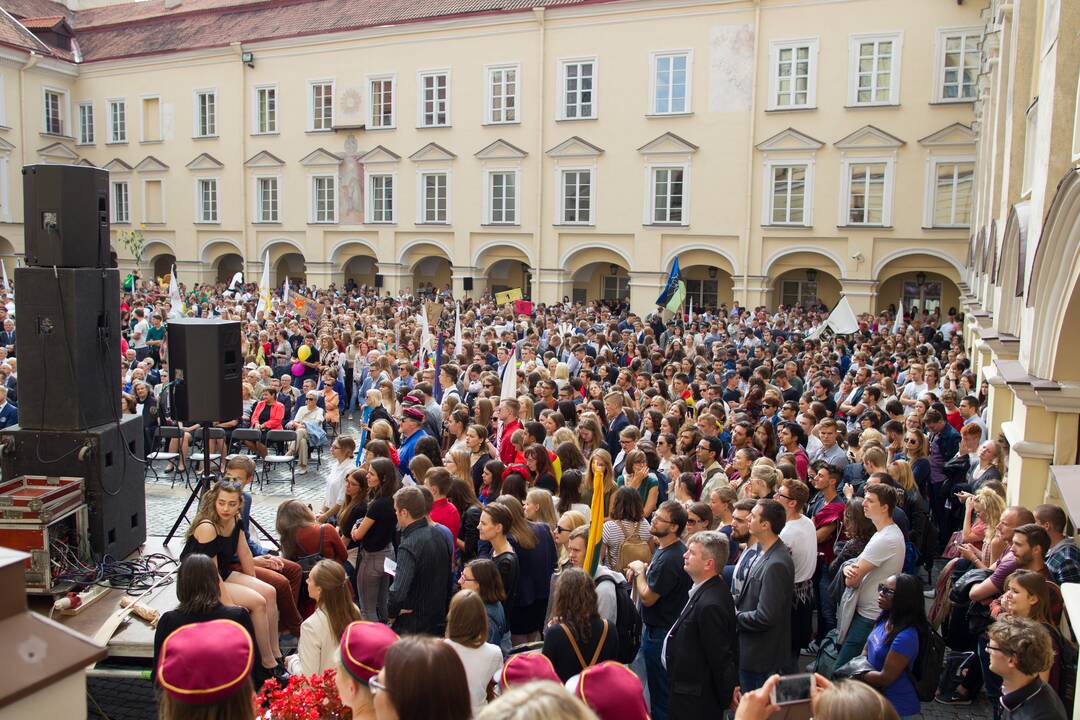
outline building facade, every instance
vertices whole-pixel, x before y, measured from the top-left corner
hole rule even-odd
[[[275,284],[289,278],[322,286],[354,280],[394,292],[431,283],[463,294],[520,287],[540,301],[629,297],[636,312],[649,311],[676,256],[696,307],[734,302],[773,306],[848,296],[857,312],[903,303],[928,309],[957,307],[969,244],[977,139],[970,126],[978,84],[983,3],[879,0],[572,0],[499,4],[481,12],[464,2],[442,2],[436,16],[428,5],[395,0],[374,11],[345,0],[231,5],[213,0],[116,4],[72,10],[49,0],[2,0],[7,11],[0,41],[0,189],[0,255],[22,253],[20,165],[33,162],[83,162],[110,170],[113,234],[141,230],[147,243],[139,262],[159,276],[174,266],[185,282],[222,280],[243,269],[251,280],[270,262]],[[135,263],[115,241],[124,265]]]
[[[965,339],[989,393],[989,424],[993,435],[1003,434],[1010,444],[1008,498],[1030,507],[1048,500],[1067,505],[1075,523],[1080,521],[1080,469],[1077,452],[1080,427],[1080,197],[1080,4],[1058,0],[994,1],[984,11],[978,100],[975,106],[978,157],[972,225],[973,236],[963,290],[968,319]]]

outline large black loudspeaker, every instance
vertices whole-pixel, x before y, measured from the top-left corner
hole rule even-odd
[[[147,539],[145,489],[142,464],[134,458],[143,458],[143,423],[141,415],[126,415],[118,426],[115,422],[81,431],[61,432],[44,432],[27,430],[17,425],[0,432],[0,438],[7,446],[0,463],[4,479],[26,474],[84,477],[88,508],[90,546],[96,558],[106,555],[123,560]]]
[[[463,291],[473,291],[473,279],[470,275],[463,278]]]
[[[70,165],[43,165],[23,166],[25,257],[30,266],[105,268],[110,266],[109,180],[107,171],[99,168]]]
[[[15,281],[18,288],[18,311],[16,317],[16,334],[18,339],[19,381],[19,420],[22,428],[32,430],[81,430],[117,420],[120,416],[120,351],[119,271],[114,269],[86,268],[34,268],[15,269]]]
[[[384,285],[384,277],[380,274],[376,274],[374,280],[374,288],[382,288]]]
[[[176,419],[186,422],[225,421],[239,419],[242,414],[242,381],[241,326],[240,322],[211,319],[180,319],[169,321],[167,331],[168,358],[170,378],[173,382],[173,414]]]

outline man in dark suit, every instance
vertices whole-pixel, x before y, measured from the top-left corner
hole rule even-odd
[[[8,392],[5,386],[0,386],[0,429],[4,429],[9,427],[18,423],[18,410],[16,406],[8,401]]]
[[[624,410],[624,397],[622,392],[618,391],[608,392],[604,399],[605,411],[609,421],[609,427],[605,434],[605,443],[609,451],[613,456],[617,454],[619,447],[620,432],[630,424]]]
[[[734,602],[729,587],[718,574],[726,564],[729,551],[727,536],[719,532],[703,531],[691,536],[684,557],[684,569],[693,581],[689,600],[667,636],[664,658],[668,674],[670,693],[667,712],[670,720],[719,718],[730,705],[734,688],[737,684],[738,650],[736,635]]]
[[[771,674],[780,673],[787,659],[791,633],[790,618],[794,589],[794,566],[790,551],[778,537],[786,522],[786,510],[777,500],[763,499],[757,502],[751,514],[749,525],[751,542],[758,545],[760,552],[736,600],[736,620],[739,638],[739,675],[741,692],[745,693],[760,688]]]

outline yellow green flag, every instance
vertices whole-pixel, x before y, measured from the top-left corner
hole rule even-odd
[[[602,472],[594,472],[589,531],[584,568],[591,576],[595,573],[599,563],[602,538],[602,528],[605,514],[604,501],[604,476]]]

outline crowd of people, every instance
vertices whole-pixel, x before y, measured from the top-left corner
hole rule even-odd
[[[278,298],[257,313],[257,289],[200,285],[183,294],[186,314],[239,320],[244,326],[244,417],[216,424],[227,432],[209,451],[223,458],[187,534],[178,587],[180,606],[161,618],[155,652],[163,718],[178,718],[211,687],[214,703],[236,703],[235,717],[251,717],[250,682],[336,669],[339,694],[357,718],[720,718],[764,718],[776,710],[778,678],[813,671],[806,697],[814,717],[918,718],[922,702],[969,703],[985,691],[996,718],[1066,718],[1077,657],[1062,611],[1061,584],[1080,580],[1080,554],[1060,507],[1007,505],[1006,439],[988,435],[984,397],[962,344],[962,315],[905,309],[905,323],[895,331],[892,310],[859,318],[859,332],[846,336],[809,334],[825,317],[825,308],[708,308],[692,316],[636,315],[624,304],[539,304],[520,314],[488,297],[454,300],[447,291],[392,297],[352,284],[341,289],[301,290],[305,303]],[[159,286],[136,281],[124,297],[126,402],[146,419],[148,450],[160,446],[160,426],[171,426],[165,324],[173,308]],[[330,465],[324,498],[316,507],[292,498],[277,509],[280,552],[270,552],[250,531],[251,485],[261,460],[284,453]],[[178,424],[176,471],[186,468],[199,428]],[[235,658],[208,668],[177,658],[185,652]],[[280,634],[299,636],[296,654],[283,654]],[[273,430],[293,430],[282,447]]]

